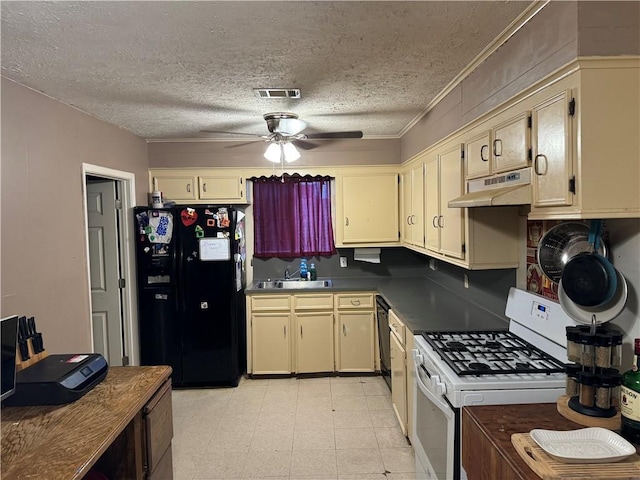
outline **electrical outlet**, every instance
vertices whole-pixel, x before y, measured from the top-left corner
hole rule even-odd
[[[465,288],[469,288],[469,279],[468,274],[463,274],[464,289]]]
[[[340,257],[340,267],[345,268],[347,267],[347,257]]]

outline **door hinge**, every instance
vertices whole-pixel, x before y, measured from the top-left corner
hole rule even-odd
[[[463,149],[461,152],[461,159],[464,160],[465,158],[465,152]]]
[[[398,239],[399,241],[401,237],[401,233],[399,230],[398,232]]]
[[[574,194],[576,193],[576,185],[575,176],[573,176],[569,178],[569,191]]]
[[[397,183],[400,184],[401,182],[401,176],[399,175],[397,175]]]
[[[118,199],[116,199],[115,202],[115,209],[122,209],[122,200]]]
[[[532,148],[529,148],[528,151],[528,160],[531,161],[532,159]]]
[[[126,355],[125,354],[122,358],[122,366],[128,366],[129,364],[129,357]]]
[[[124,278],[120,278],[118,281],[119,288],[123,289],[124,288],[126,287],[126,282]]]
[[[466,252],[466,244],[464,243],[463,242],[461,250],[464,255]]]
[[[575,98],[572,98],[569,103],[568,106],[568,113],[570,116],[574,116],[575,114],[576,103]]]
[[[527,119],[527,124],[528,128],[532,128],[532,117],[530,114]]]

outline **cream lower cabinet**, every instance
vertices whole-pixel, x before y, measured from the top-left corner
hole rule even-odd
[[[251,338],[252,374],[292,374],[291,335],[291,313],[282,313],[260,313],[252,314]]]
[[[405,326],[391,309],[389,314],[391,370],[392,392],[392,403],[394,411],[404,434],[407,435],[408,419],[408,408],[407,401],[408,397],[407,386],[407,357],[405,347]]]
[[[317,293],[308,294],[294,294],[292,298],[296,328],[295,364],[294,369],[297,373],[311,373],[334,372],[334,329],[333,294]]]
[[[336,299],[336,371],[341,372],[375,372],[375,306],[373,293],[345,293],[335,295]]]

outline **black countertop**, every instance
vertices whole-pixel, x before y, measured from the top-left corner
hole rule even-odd
[[[347,291],[372,291],[381,294],[394,312],[414,334],[420,331],[459,331],[482,330],[508,330],[508,319],[486,310],[462,296],[455,293],[427,277],[393,278],[356,277],[354,278],[332,278],[333,286],[317,289],[256,289],[257,281],[252,283],[245,291],[247,295],[283,293],[304,293],[321,291],[335,293]]]

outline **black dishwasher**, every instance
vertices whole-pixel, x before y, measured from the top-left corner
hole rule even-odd
[[[382,376],[391,391],[391,372],[390,368],[391,364],[390,353],[390,332],[388,320],[388,316],[389,306],[382,296],[378,295],[376,298],[376,313],[378,328],[380,359],[380,369]]]

